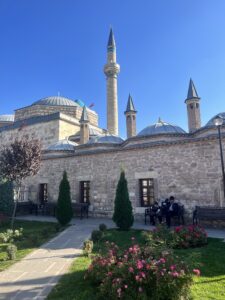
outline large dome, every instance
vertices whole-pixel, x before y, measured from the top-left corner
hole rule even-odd
[[[14,115],[0,115],[0,122],[14,122]]]
[[[155,124],[151,125],[148,126],[138,133],[138,136],[148,136],[160,134],[182,134],[186,133],[182,128],[176,125],[173,125],[165,122],[160,119]]]
[[[50,96],[52,97],[47,97],[39,100],[33,103],[32,105],[38,105],[55,106],[80,106],[79,104],[72,100],[68,98],[60,96]]]
[[[206,125],[207,127],[210,126],[215,126],[213,120],[214,122],[214,119],[218,116],[222,118],[223,120],[223,125],[225,125],[225,112],[221,112],[223,113],[220,113],[216,115],[208,121]]]
[[[103,144],[108,143],[108,144],[112,143],[113,144],[119,144],[123,142],[123,139],[118,136],[112,135],[106,135],[102,136],[98,136],[94,137],[93,138],[89,140],[88,144],[96,144],[94,143]]]

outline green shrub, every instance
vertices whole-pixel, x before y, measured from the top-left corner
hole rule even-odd
[[[107,230],[107,226],[103,223],[99,225],[99,229],[100,231],[105,232]]]
[[[145,239],[146,243],[150,246],[154,244],[160,243],[170,248],[186,248],[197,247],[202,246],[207,244],[207,234],[203,228],[199,226],[195,225],[183,226],[183,225],[175,227],[173,231],[162,225],[159,225],[154,229],[152,233],[149,233],[145,235]]]
[[[152,255],[146,254],[140,246],[136,244],[131,246],[124,251],[113,243],[108,243],[108,252],[101,256],[94,257],[94,258],[85,276],[96,289],[98,299],[106,299],[113,300],[117,299],[132,300],[143,299],[156,300],[174,300],[189,299],[190,286],[192,282],[192,276],[193,272],[199,275],[200,271],[197,269],[191,270],[184,262],[177,260],[175,256],[170,254],[165,255],[161,254],[160,258],[156,258]]]
[[[173,234],[174,236],[174,242],[175,248],[186,248],[197,247],[202,246],[207,244],[207,234],[205,230],[200,226],[196,225],[190,225],[188,226],[181,226],[175,227]]]
[[[13,244],[12,244],[8,246],[6,250],[8,259],[11,260],[15,260],[16,258],[17,247]]]
[[[7,216],[11,216],[12,214],[13,209],[14,205],[13,185],[11,182],[7,182],[3,181],[0,180],[0,212]]]
[[[95,242],[99,242],[103,237],[103,232],[99,230],[94,230],[91,235],[91,239],[95,244]]]
[[[85,242],[84,240],[83,249],[83,254],[86,256],[90,256],[91,252],[92,254],[93,248],[93,241],[91,240],[86,240]]]
[[[11,243],[17,240],[20,240],[23,235],[23,228],[19,228],[21,229],[11,230],[13,229],[8,229],[4,232],[0,233],[0,243],[9,243],[9,242]]]
[[[124,230],[129,230],[131,226],[132,227],[134,219],[133,215],[132,206],[129,197],[128,189],[127,185],[127,181],[125,177],[125,173],[123,170],[120,175],[120,177],[119,181],[117,185],[114,210],[113,219],[119,229]]]
[[[71,203],[70,185],[68,180],[66,171],[64,171],[63,176],[63,178],[60,184],[59,191],[58,201],[57,203],[56,216],[59,223],[63,226],[69,223],[71,220],[73,216],[72,204]]]

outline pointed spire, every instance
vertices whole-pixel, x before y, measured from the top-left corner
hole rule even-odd
[[[87,112],[86,106],[83,107],[82,115],[80,121],[80,123],[87,122],[89,122],[89,120]]]
[[[130,112],[131,111],[136,112],[133,102],[131,95],[129,94],[127,105],[127,107],[125,112]]]
[[[114,50],[112,49],[116,48],[115,40],[112,28],[110,28],[110,32],[108,42],[107,49],[110,50]]]
[[[190,79],[188,91],[187,98],[186,100],[196,98],[200,99],[199,98],[199,97],[197,93],[197,91],[193,82],[192,79]]]

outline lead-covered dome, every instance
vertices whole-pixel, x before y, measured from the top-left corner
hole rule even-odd
[[[206,125],[207,127],[210,126],[215,126],[214,123],[214,119],[218,116],[223,119],[223,125],[225,125],[225,112],[221,112],[223,113],[220,113],[216,115],[208,121]]]
[[[123,142],[124,140],[118,136],[112,135],[102,135],[104,136],[99,136],[93,137],[93,138],[89,140],[88,144],[96,144],[94,143],[102,144],[106,144],[104,143],[111,144],[109,143],[114,144],[119,144]]]
[[[14,122],[14,115],[0,115],[0,122]]]
[[[69,139],[63,139],[65,140],[60,140],[57,142],[49,146],[46,150],[49,151],[74,151],[75,146],[79,145],[78,144],[74,142],[67,140]]]
[[[139,132],[137,136],[148,136],[160,134],[185,134],[186,132],[180,127],[179,126],[170,124],[165,122],[160,119],[155,124],[151,125],[148,126],[141,131]]]
[[[51,96],[49,97],[43,98],[33,103],[32,105],[38,105],[55,106],[80,106],[79,104],[72,100],[68,98],[60,96]]]

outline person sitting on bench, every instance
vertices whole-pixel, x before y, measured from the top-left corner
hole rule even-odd
[[[159,223],[161,224],[162,220],[161,211],[160,207],[157,201],[155,201],[153,205],[151,207],[150,222],[151,224],[155,226],[155,218],[158,218]]]
[[[166,220],[166,223],[169,228],[171,225],[171,217],[179,215],[178,214],[179,206],[177,202],[175,202],[175,198],[176,197],[172,196],[169,198],[169,202],[167,202]]]

